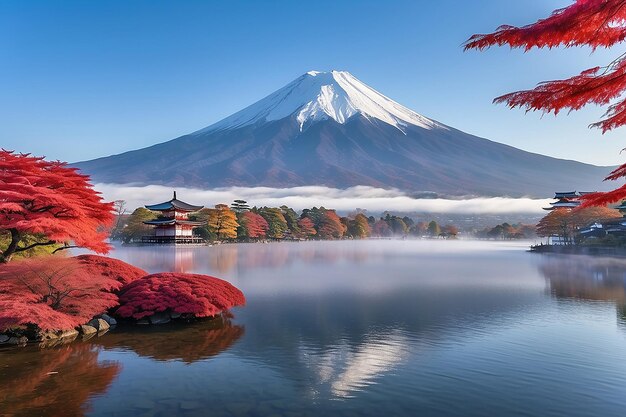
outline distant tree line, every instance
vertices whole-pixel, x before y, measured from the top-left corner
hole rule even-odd
[[[364,211],[359,209],[343,217],[339,216],[334,209],[328,209],[324,207],[316,207],[304,209],[299,213],[287,206],[275,207],[250,207],[245,200],[235,200],[231,205],[219,204],[212,208],[204,208],[188,216],[190,220],[201,222],[204,224],[194,229],[194,234],[209,242],[218,241],[300,240],[320,240],[404,237],[455,238],[460,231],[453,225],[439,225],[436,221],[424,222],[416,222],[408,216],[401,217],[387,213],[380,217],[368,216]],[[152,228],[143,222],[159,218],[159,214],[140,206],[128,216],[121,209],[118,213],[118,221],[111,234],[112,239],[131,242],[151,233]]]
[[[530,239],[536,237],[536,228],[534,225],[522,224],[510,224],[506,222],[493,227],[489,227],[479,230],[474,233],[474,237],[481,239],[506,240],[521,239]]]

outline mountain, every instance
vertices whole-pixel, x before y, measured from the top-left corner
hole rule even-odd
[[[447,195],[524,196],[547,197],[558,191],[602,189],[601,181],[611,169],[536,154],[468,134],[418,114],[376,91],[345,71],[316,72],[311,71],[250,106],[206,128],[154,146],[75,164],[95,182],[149,184],[210,188],[233,186],[287,187],[309,185],[322,185],[339,188],[361,185],[400,189],[414,193],[429,191]]]

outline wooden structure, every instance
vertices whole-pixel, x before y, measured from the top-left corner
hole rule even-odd
[[[161,213],[158,219],[149,221],[145,221],[144,224],[153,226],[154,233],[150,235],[142,237],[142,243],[171,244],[181,244],[204,243],[202,238],[193,234],[193,228],[201,226],[203,222],[192,221],[188,219],[189,213],[199,211],[203,206],[192,205],[177,199],[175,190],[172,199],[162,203],[151,205],[145,205],[147,209]]]
[[[571,209],[575,208],[581,204],[579,200],[578,201],[579,196],[586,193],[581,193],[579,194],[575,191],[571,192],[556,192],[554,197],[557,201],[550,203],[551,207],[545,207],[542,209],[550,211],[555,210],[561,208]]]

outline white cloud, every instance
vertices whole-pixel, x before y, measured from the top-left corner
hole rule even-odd
[[[102,193],[106,201],[119,200],[126,200],[128,209],[169,200],[174,189],[181,200],[194,204],[199,204],[211,207],[220,203],[230,204],[235,199],[244,199],[252,206],[276,206],[286,205],[298,210],[315,206],[322,206],[343,211],[349,211],[360,208],[373,212],[391,211],[402,212],[456,213],[461,214],[541,213],[541,208],[546,207],[551,200],[543,199],[495,197],[489,198],[446,199],[442,198],[430,199],[421,199],[413,198],[398,189],[384,189],[365,186],[358,186],[345,189],[339,189],[320,186],[307,186],[287,188],[252,187],[234,187],[205,190],[192,188],[172,187],[157,185],[142,186],[113,184],[96,184],[95,188]]]

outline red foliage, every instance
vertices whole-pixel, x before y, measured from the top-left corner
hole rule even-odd
[[[79,174],[75,168],[70,168],[64,163],[56,161],[52,162],[25,154],[16,154],[10,151],[0,150],[0,225],[0,231],[11,233],[11,242],[7,248],[2,248],[2,260],[8,261],[15,252],[24,251],[30,248],[18,246],[24,235],[44,235],[48,241],[37,242],[34,246],[73,241],[75,245],[89,248],[97,252],[104,253],[109,250],[109,246],[105,241],[107,234],[106,229],[113,223],[112,203],[104,203],[97,192],[93,190],[87,176]]]
[[[241,291],[226,281],[206,275],[178,273],[160,273],[147,276],[133,282],[122,288],[119,295],[120,305],[115,314],[121,317],[139,319],[168,310],[172,312],[184,314],[192,314],[197,317],[208,317],[216,315],[233,307],[245,304],[245,297]]]
[[[301,235],[305,237],[312,236],[317,234],[314,223],[310,218],[306,217],[305,217],[298,220],[298,225],[300,228]]]
[[[20,325],[33,324],[44,330],[63,330],[73,328],[90,320],[93,316],[100,314],[117,305],[117,296],[109,292],[121,288],[121,283],[110,277],[101,275],[98,270],[83,266],[79,260],[73,258],[45,257],[18,261],[3,266],[0,270],[0,330]]]
[[[557,10],[549,17],[523,27],[501,26],[495,33],[474,35],[465,43],[465,49],[484,49],[494,45],[507,45],[525,49],[562,46],[569,47],[574,46],[609,47],[624,41],[626,37],[626,29],[623,24],[626,14],[626,0],[576,0],[574,4],[562,9]],[[499,103],[507,103],[511,107],[525,107],[529,110],[540,110],[557,114],[562,109],[577,110],[587,104],[607,105],[614,99],[620,97],[626,88],[626,60],[621,56],[607,66],[588,69],[568,79],[551,81],[542,83],[532,90],[521,91],[504,95],[493,100]],[[604,120],[592,125],[600,128],[604,132],[626,124],[626,100],[621,100],[609,107]]]
[[[252,238],[260,238],[265,237],[269,228],[268,222],[260,215],[250,211],[241,213],[241,224],[244,228],[246,232],[247,237]]]
[[[91,274],[101,275],[115,280],[125,285],[149,274],[148,272],[120,260],[103,256],[91,255],[80,255],[75,257],[83,266],[87,267]]]
[[[92,399],[104,394],[121,371],[121,365],[113,361],[99,359],[99,349],[90,344],[74,343],[58,349],[25,349],[0,355],[0,379],[2,383],[0,394],[1,416],[82,416],[90,414]]]
[[[389,237],[393,235],[393,233],[387,222],[386,222],[382,219],[380,219],[373,225],[372,232],[373,235],[379,237]]]
[[[346,227],[342,224],[340,219],[334,210],[325,210],[319,226],[319,236],[323,239],[341,238],[346,230]]]

